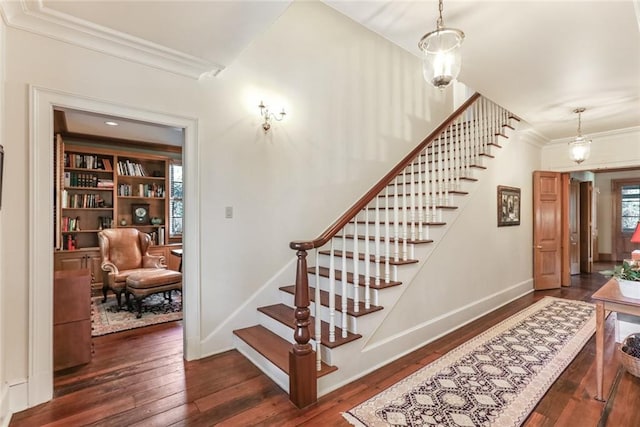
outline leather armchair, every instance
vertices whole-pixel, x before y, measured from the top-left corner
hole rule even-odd
[[[151,255],[147,252],[151,241],[149,235],[134,228],[115,228],[99,231],[98,236],[101,258],[101,267],[103,275],[103,302],[106,302],[108,289],[113,291],[117,299],[118,307],[121,307],[121,297],[126,287],[126,280],[129,275],[135,273],[166,268],[164,256],[157,256]]]

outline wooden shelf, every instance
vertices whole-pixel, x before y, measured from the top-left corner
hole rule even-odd
[[[59,135],[56,141],[56,158],[55,181],[57,186],[55,244],[56,251],[65,250],[70,245],[75,245],[75,249],[97,247],[99,227],[104,227],[108,224],[116,228],[122,228],[119,224],[123,220],[128,224],[125,228],[136,228],[150,234],[154,244],[167,243],[169,235],[169,166],[171,158],[167,156],[128,151],[124,149],[109,149],[82,142],[75,144],[66,144]],[[163,221],[161,225],[145,224],[138,225],[133,222],[132,206],[138,203],[149,204],[149,218],[159,218]],[[74,231],[62,231],[63,226],[68,229],[67,220],[77,221],[82,230]],[[113,181],[113,187],[101,187],[93,186],[104,180]],[[107,166],[110,170],[68,166]],[[111,206],[109,207],[72,207],[74,206]],[[63,207],[63,197],[68,197],[64,204],[69,207]],[[125,170],[132,174],[120,174]],[[119,193],[128,194],[122,197]],[[163,197],[148,197],[154,195]]]

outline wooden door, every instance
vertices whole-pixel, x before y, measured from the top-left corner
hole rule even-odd
[[[635,249],[639,249],[640,245],[631,243],[630,239],[635,229],[635,225],[640,217],[630,216],[626,216],[630,213],[623,209],[623,188],[628,192],[640,186],[640,179],[625,179],[621,180],[612,180],[612,212],[613,216],[612,221],[613,228],[611,233],[612,237],[612,260],[620,262],[630,257],[630,253]]]
[[[557,288],[561,286],[562,259],[561,255],[562,239],[562,195],[561,174],[555,172],[535,171],[533,179],[533,198],[534,220],[533,238],[534,252],[533,258],[534,264],[534,288],[537,290]]]
[[[592,243],[592,201],[593,187],[592,182],[588,181],[580,182],[580,271],[584,273],[591,273],[593,264]]]
[[[580,273],[580,192],[580,182],[576,180],[571,180],[570,184],[569,199],[569,244],[570,274],[575,275]]]

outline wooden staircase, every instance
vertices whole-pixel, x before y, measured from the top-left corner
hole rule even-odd
[[[456,199],[468,195],[467,187],[479,179],[474,175],[488,167],[483,163],[495,157],[491,150],[502,148],[497,139],[507,140],[506,130],[515,128],[512,123],[519,120],[505,110],[476,94],[425,140],[325,232],[315,240],[290,243],[298,257],[296,284],[279,287],[280,302],[257,308],[261,324],[234,331],[238,349],[291,394],[292,401],[301,408],[317,399],[317,379],[330,377],[342,364],[353,363],[349,354],[351,346],[383,321],[384,305],[395,303],[419,266],[430,254],[429,247],[437,243],[431,235],[438,229],[443,237],[450,220],[458,213]],[[307,250],[316,249],[312,267],[306,267]],[[467,119],[470,110],[474,120]],[[486,112],[492,113],[486,118],[481,115]]]

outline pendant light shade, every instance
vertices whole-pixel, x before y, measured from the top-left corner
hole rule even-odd
[[[589,158],[590,152],[591,140],[584,137],[581,132],[581,113],[585,111],[585,108],[578,108],[573,112],[578,114],[578,125],[577,136],[569,143],[570,149],[570,159],[578,164]]]
[[[458,77],[461,67],[461,59],[460,48],[464,37],[464,33],[458,29],[448,28],[444,27],[442,16],[443,4],[441,0],[439,2],[439,17],[436,23],[437,29],[424,35],[419,42],[418,46],[422,52],[423,56],[423,75],[426,81],[439,89],[443,89]]]

